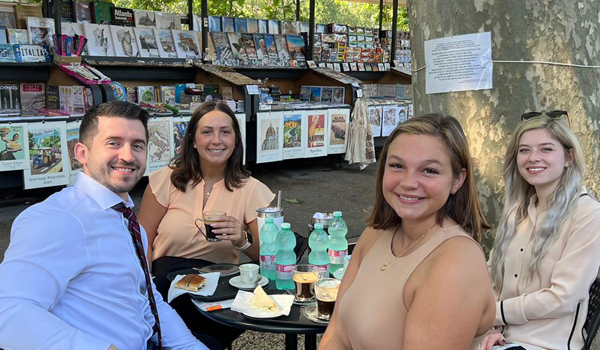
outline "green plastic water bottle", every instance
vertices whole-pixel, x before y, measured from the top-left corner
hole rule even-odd
[[[314,228],[309,237],[309,246],[311,249],[309,256],[309,264],[310,264],[318,268],[321,273],[321,276],[326,278],[329,277],[329,265],[330,261],[329,256],[327,251],[329,244],[329,236],[323,229],[323,223],[315,223]]]
[[[343,267],[343,262],[348,250],[348,242],[345,237],[348,231],[348,227],[342,216],[342,211],[335,211],[333,214],[334,217],[329,225],[328,230],[330,236],[329,245],[330,271],[332,274],[338,269]]]
[[[290,230],[290,224],[285,222],[281,224],[281,229],[277,235],[276,240],[277,253],[275,258],[276,266],[276,287],[280,290],[295,290],[295,284],[293,280],[293,271],[296,265],[296,255],[293,249],[295,248],[296,240],[294,233]]]
[[[279,230],[274,223],[274,219],[271,217],[267,217],[260,231],[260,239],[262,243],[260,246],[260,274],[272,281],[276,281],[276,269],[275,260],[277,252],[276,240]]]

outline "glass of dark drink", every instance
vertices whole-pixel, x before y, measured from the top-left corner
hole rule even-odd
[[[295,297],[295,303],[309,303],[314,301],[314,286],[319,274],[318,268],[314,267],[313,265],[307,264],[298,264],[293,272],[293,279],[295,283],[295,288],[296,292]]]
[[[329,321],[333,313],[335,304],[341,281],[337,279],[329,278],[319,279],[315,284],[315,293],[317,301],[317,318],[324,320]]]
[[[218,222],[220,217],[226,216],[226,213],[221,211],[207,211],[202,213],[202,219],[196,219],[195,224],[199,230],[206,238],[208,242],[220,242],[222,239],[217,238],[215,233],[213,232],[213,228],[211,225]],[[202,221],[204,224],[204,232],[198,224],[198,221]]]

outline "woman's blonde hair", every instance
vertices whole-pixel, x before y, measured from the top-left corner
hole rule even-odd
[[[529,265],[529,279],[536,272],[551,243],[555,241],[560,234],[562,225],[567,217],[574,209],[574,204],[579,196],[585,174],[586,165],[579,142],[564,118],[554,119],[543,115],[521,122],[517,128],[509,144],[505,159],[504,168],[505,191],[504,200],[504,206],[496,232],[493,248],[491,264],[491,275],[494,286],[499,291],[502,287],[504,266],[509,244],[519,226],[527,217],[527,210],[530,199],[536,192],[534,186],[530,185],[521,175],[518,168],[517,160],[520,139],[525,132],[538,129],[544,129],[563,146],[566,158],[569,162],[569,166],[565,168],[554,193],[550,195],[546,202],[547,214],[544,220],[537,224],[534,231],[533,258]]]
[[[460,123],[454,117],[437,114],[430,114],[412,118],[398,126],[388,137],[380,156],[377,175],[375,204],[371,214],[367,220],[367,224],[376,229],[398,229],[401,224],[402,220],[384,198],[382,186],[389,148],[392,142],[401,134],[420,135],[428,135],[438,137],[446,147],[451,161],[452,171],[455,178],[465,169],[466,175],[464,182],[460,188],[454,195],[450,194],[445,204],[437,213],[437,222],[441,225],[444,218],[449,217],[456,222],[475,239],[479,242],[485,230],[490,228],[482,213],[477,195],[477,190],[472,163],[467,141]]]

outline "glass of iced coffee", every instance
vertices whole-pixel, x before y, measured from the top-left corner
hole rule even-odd
[[[296,292],[295,297],[295,303],[309,303],[314,301],[314,286],[319,274],[318,268],[312,265],[308,264],[298,264],[293,272],[293,279],[295,283],[295,288]]]
[[[340,280],[331,278],[319,279],[315,284],[315,293],[317,301],[317,318],[324,320],[330,320],[334,310],[335,303],[341,282]]]

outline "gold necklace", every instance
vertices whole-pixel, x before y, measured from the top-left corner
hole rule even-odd
[[[396,259],[400,257],[409,251],[421,241],[437,224],[437,223],[431,227],[420,237],[412,244],[398,256],[394,256],[393,251],[393,240],[395,236],[395,235],[398,230],[395,231],[392,237],[391,243],[390,245],[391,253],[393,257],[392,259],[385,263],[381,266],[381,271],[385,271],[390,263]]]

